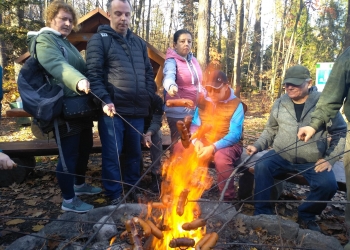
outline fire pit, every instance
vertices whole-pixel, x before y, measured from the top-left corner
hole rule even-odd
[[[135,204],[123,204],[118,208],[111,206],[94,209],[85,214],[78,215],[74,213],[68,212],[62,215],[59,221],[55,221],[48,224],[38,233],[23,237],[17,240],[8,246],[7,250],[61,249],[69,250],[77,249],[81,249],[94,232],[94,228],[98,228],[101,224],[88,222],[103,221],[105,216],[112,213],[111,220],[104,225],[88,247],[88,249],[100,250],[103,249],[118,250],[135,249],[135,246],[129,244],[127,239],[121,240],[120,235],[125,229],[124,222],[129,219],[135,217],[142,217],[147,210],[147,205]],[[236,246],[234,249],[246,249],[249,244],[264,243],[264,238],[271,236],[277,238],[278,246],[282,243],[286,246],[296,246],[305,248],[330,250],[334,249],[343,249],[339,242],[333,237],[327,236],[320,233],[302,229],[299,228],[298,224],[280,217],[270,215],[248,216],[241,214],[236,215],[236,210],[230,204],[220,203],[220,204],[214,216],[207,220],[206,233],[214,232],[218,232],[226,222],[231,221],[219,234],[220,238],[215,249],[230,249],[234,246],[221,244],[234,242],[244,245],[240,248]],[[200,218],[204,218],[213,211],[217,204],[216,202],[200,202],[202,214]],[[142,241],[142,249],[159,249],[146,244],[148,239],[153,237],[151,235],[146,241]],[[117,236],[114,243],[111,246],[110,240],[115,236]],[[166,242],[167,246],[163,249],[173,249],[167,245],[171,242]],[[160,239],[155,242],[159,243]],[[191,247],[188,249],[195,249]],[[263,236],[260,235],[264,232]]]

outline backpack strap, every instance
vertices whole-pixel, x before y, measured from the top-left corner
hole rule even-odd
[[[59,153],[60,159],[61,157],[62,167],[64,172],[68,173],[68,171],[64,158],[63,152],[62,150],[60,136],[58,126],[58,122],[56,117],[54,120],[54,127],[55,131],[56,141],[58,147]]]
[[[112,43],[112,37],[110,36],[106,33],[101,32],[100,34],[102,38],[102,41],[104,53],[105,58],[107,56]]]

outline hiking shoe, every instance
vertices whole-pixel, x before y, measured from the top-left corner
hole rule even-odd
[[[89,184],[85,183],[84,184],[82,187],[78,188],[74,186],[74,189],[75,195],[80,195],[84,194],[91,195],[97,194],[102,192],[102,189],[98,187],[95,187]]]
[[[64,200],[62,203],[61,209],[65,211],[69,211],[79,213],[83,213],[87,212],[92,209],[94,208],[94,206],[86,203],[82,201],[76,196],[75,196],[72,201],[71,203],[66,203]]]
[[[110,205],[117,205],[121,202],[123,197],[121,196],[115,199],[113,199],[110,201]]]
[[[314,231],[321,232],[321,230],[317,223],[313,220],[306,221],[299,219],[298,219],[297,223],[299,224],[301,228],[306,229],[308,229]]]
[[[150,185],[150,189],[152,192],[157,194],[160,193],[161,178],[159,174],[155,175],[157,174],[152,174],[152,180]]]

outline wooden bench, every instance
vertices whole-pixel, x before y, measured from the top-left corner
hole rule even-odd
[[[48,142],[47,140],[38,140],[30,141],[12,142],[0,143],[0,149],[11,157],[21,157],[19,158],[28,157],[39,156],[54,155],[58,155],[58,149],[56,144],[53,139]],[[337,161],[333,167],[333,171],[335,175],[338,185],[338,189],[341,191],[346,191],[346,187],[345,172],[343,164],[344,163]],[[309,185],[305,178],[301,175],[295,175],[295,173],[288,173],[280,175],[275,178],[279,180],[284,180],[290,178],[286,181],[301,185]],[[22,109],[16,109],[6,110],[6,116],[11,117],[30,117],[30,115]],[[101,153],[101,143],[99,139],[94,139],[93,147],[91,153]],[[247,162],[247,166],[249,166],[249,163],[257,161],[267,151],[263,151],[256,154]],[[163,136],[163,149],[167,148],[171,142],[170,136]],[[244,150],[242,155],[241,160],[245,159],[247,156]],[[147,150],[149,148],[143,147],[143,150]],[[239,163],[237,161],[237,166]],[[294,176],[291,178],[289,177]]]
[[[35,156],[39,156],[58,155],[58,148],[54,139],[48,140],[18,141],[12,142],[0,142],[0,149],[5,153],[11,157],[16,163],[26,167],[18,167],[11,170],[2,170],[0,177],[0,187],[6,187],[10,185],[15,182],[18,183],[22,183],[33,169],[36,165]],[[99,139],[93,139],[93,147],[90,153],[101,153],[102,149],[101,143]],[[169,146],[171,142],[170,136],[163,136],[163,150]],[[143,146],[141,150],[149,150],[149,148]],[[143,169],[143,162],[139,168]]]
[[[0,149],[11,157],[21,158],[35,156],[39,156],[58,155],[58,148],[54,139],[48,140],[38,140],[26,141],[4,142],[0,142]],[[100,139],[93,139],[93,147],[91,153],[101,153],[102,147]],[[163,149],[165,149],[170,145],[171,141],[170,136],[166,135],[167,136],[163,136]],[[149,150],[149,148],[142,146],[142,150]]]
[[[7,110],[6,113],[6,117],[30,117],[32,116],[21,108],[15,108],[13,109]]]
[[[48,140],[40,140],[26,141],[4,142],[0,142],[0,149],[11,157],[26,157],[37,156],[58,155],[58,148],[54,139]],[[21,108],[15,108],[6,111],[6,117],[30,117],[32,116]],[[99,139],[94,139],[93,143],[93,147],[91,153],[101,153],[102,148],[101,143]],[[163,149],[167,148],[171,143],[170,136],[163,136],[162,141]],[[142,147],[143,150],[149,150],[147,147],[143,146]]]

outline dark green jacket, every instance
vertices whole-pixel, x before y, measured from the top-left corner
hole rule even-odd
[[[37,32],[28,32],[28,37],[27,39],[30,52],[33,55],[34,48],[32,45],[36,35],[40,34],[37,38],[36,52],[39,62],[49,74],[50,82],[54,84],[60,82],[64,84],[64,94],[68,97],[79,94],[76,88],[77,83],[81,80],[87,78],[83,75],[86,74],[86,64],[83,58],[79,52],[67,39],[63,38],[59,32],[50,28],[46,27]],[[68,62],[61,51],[60,45],[64,47],[68,57]]]
[[[315,111],[312,113],[311,118],[310,126],[317,130],[324,124],[328,123],[330,119],[335,117],[337,113],[343,104],[344,102],[344,109],[347,120],[350,121],[350,93],[349,89],[350,85],[350,47],[348,47],[338,58],[335,63],[330,74],[324,89],[318,102]]]

